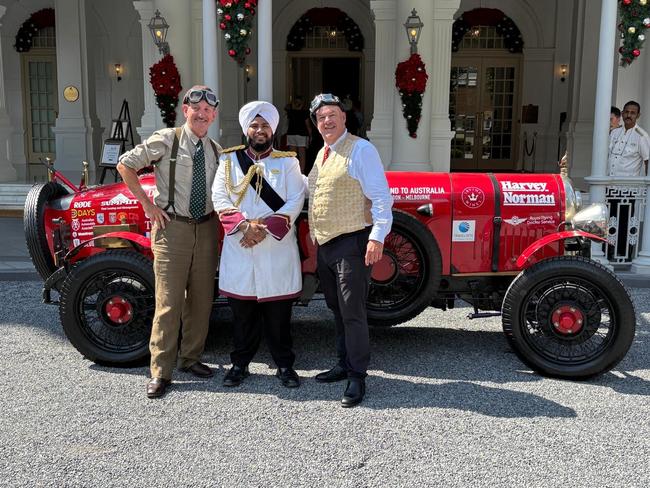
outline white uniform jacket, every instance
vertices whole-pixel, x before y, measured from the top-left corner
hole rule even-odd
[[[235,298],[262,301],[278,300],[298,297],[302,289],[301,266],[294,223],[303,208],[304,198],[304,184],[297,158],[275,151],[258,162],[263,166],[264,178],[286,203],[275,213],[256,193],[254,185],[249,186],[237,210],[241,215],[228,226],[224,223],[224,238],[219,270],[219,286],[221,294]],[[244,175],[235,152],[224,152],[220,158],[220,162],[212,188],[212,198],[215,210],[219,212],[236,208],[237,195],[229,193],[226,187],[226,160],[230,159],[231,184],[235,186],[243,181]],[[237,223],[245,219],[264,219],[275,214],[288,216],[291,228],[281,237],[270,232],[259,244],[249,248],[242,247],[239,242],[243,235],[237,228]]]

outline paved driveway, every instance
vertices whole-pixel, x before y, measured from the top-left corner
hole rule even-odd
[[[220,386],[229,352],[227,314],[220,312],[220,325],[211,331],[205,360],[220,370],[211,381],[199,381],[179,373],[169,395],[155,402],[144,397],[147,368],[117,369],[101,367],[83,359],[62,334],[56,307],[39,304],[40,284],[35,282],[2,282],[0,290],[0,342],[3,354],[0,360],[0,478],[3,486],[342,486],[346,487],[377,486],[649,486],[650,446],[650,290],[633,290],[639,314],[637,338],[625,360],[613,371],[593,381],[577,383],[543,378],[527,370],[508,349],[497,318],[469,322],[466,307],[447,312],[429,311],[402,327],[372,330],[373,357],[367,399],[358,409],[341,409],[338,403],[343,385],[318,385],[313,379],[314,374],[332,363],[333,346],[331,315],[319,304],[295,311],[294,335],[303,385],[295,391],[281,388],[268,365],[269,355],[264,349],[252,366],[253,375],[237,390]]]

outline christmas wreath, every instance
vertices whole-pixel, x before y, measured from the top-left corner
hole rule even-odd
[[[422,110],[422,99],[428,77],[425,67],[420,56],[416,53],[411,55],[408,60],[398,63],[396,71],[396,86],[402,99],[403,114],[407,121],[407,126],[410,137],[417,138],[417,130]]]
[[[219,22],[219,28],[224,31],[224,36],[228,49],[228,54],[232,58],[242,67],[245,63],[246,56],[250,54],[251,50],[248,44],[251,33],[253,18],[255,14],[255,8],[257,5],[257,0],[219,0],[219,5],[217,12],[220,17]]]
[[[622,66],[627,66],[633,62],[640,54],[640,50],[645,40],[645,30],[650,27],[650,5],[648,0],[620,0],[619,5],[619,10],[620,22],[617,27],[621,32],[622,44],[619,49],[621,57],[620,62]]]
[[[167,54],[158,62],[150,68],[150,82],[154,90],[157,106],[159,107],[162,118],[167,127],[174,127],[176,118],[176,107],[178,103],[178,95],[182,88],[180,81],[180,75],[171,54]]]
[[[21,26],[15,38],[14,48],[19,52],[27,52],[31,49],[33,36],[37,34],[40,29],[47,27],[51,27],[55,25],[55,13],[54,9],[46,8],[33,13]]]

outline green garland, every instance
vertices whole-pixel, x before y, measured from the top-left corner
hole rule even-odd
[[[246,57],[252,52],[248,44],[251,37],[253,20],[257,4],[257,0],[219,0],[217,12],[219,16],[219,28],[224,32],[224,36],[228,49],[228,55],[236,61],[239,66],[245,66]]]
[[[619,0],[619,12],[620,22],[617,27],[621,33],[622,44],[618,50],[621,56],[620,63],[624,68],[632,63],[640,54],[645,38],[645,30],[650,27],[650,0]]]

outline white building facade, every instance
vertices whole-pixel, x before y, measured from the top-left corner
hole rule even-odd
[[[128,101],[135,142],[164,126],[149,81],[149,68],[161,58],[147,26],[158,9],[170,26],[167,39],[184,87],[206,82],[214,88],[222,102],[214,135],[225,148],[242,140],[236,113],[245,102],[258,98],[269,100],[281,109],[297,95],[309,100],[316,92],[329,91],[357,100],[363,114],[363,130],[379,150],[386,169],[413,171],[502,171],[557,172],[558,157],[567,150],[571,164],[570,175],[579,189],[588,190],[594,171],[593,156],[599,52],[602,40],[601,13],[606,12],[606,24],[617,24],[614,0],[258,0],[246,70],[229,58],[217,17],[215,0],[0,0],[0,183],[41,181],[46,173],[38,158],[51,157],[59,169],[76,179],[84,159],[96,174],[104,140],[109,138],[124,99]],[[429,74],[416,138],[409,137],[395,80],[396,65],[409,57],[409,42],[403,25],[414,8],[423,24],[417,48]],[[599,101],[601,108],[636,100],[642,107],[639,125],[650,130],[650,56],[646,48],[629,68],[618,67],[618,53],[611,64],[611,96]],[[40,29],[30,50],[21,53],[15,48],[20,27],[41,9],[54,9],[54,24]],[[354,50],[340,25],[357,29],[363,47]],[[299,50],[289,46],[304,19],[310,20]],[[606,41],[616,51],[619,38],[615,30]],[[647,179],[636,183],[645,188]]]

